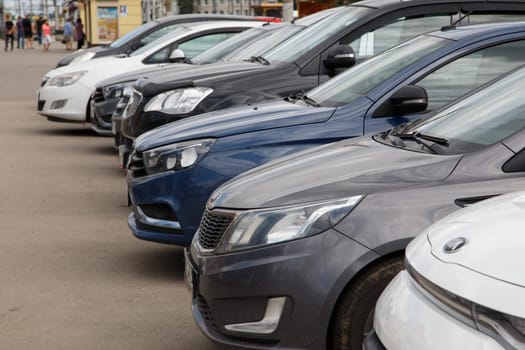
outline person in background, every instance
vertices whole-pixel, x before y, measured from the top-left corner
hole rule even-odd
[[[84,35],[82,22],[80,18],[79,17],[76,21],[75,26],[75,39],[77,42],[77,49],[81,49],[83,47],[85,38]]]
[[[36,22],[36,28],[37,38],[40,46],[42,43],[42,28],[43,20],[41,16],[39,16]]]
[[[5,18],[4,28],[5,30],[5,49],[6,53],[8,50],[8,46],[10,40],[11,43],[11,51],[13,51],[14,41],[14,35],[16,27],[12,20],[10,19],[10,15],[6,15]]]
[[[24,34],[23,21],[20,15],[19,17],[18,15],[16,23],[17,37],[17,49],[21,49],[20,48],[24,49],[25,47],[25,38]]]
[[[73,26],[71,22],[71,18],[67,18],[67,20],[64,26],[63,31],[63,35],[64,35],[63,39],[65,43],[66,47],[66,50],[73,50],[72,44],[73,38],[73,30],[74,30]]]
[[[34,35],[32,23],[28,13],[25,17],[22,21],[22,24],[24,33],[25,41],[27,41],[27,46],[25,46],[29,49],[33,49],[33,33]]]
[[[49,48],[52,41],[51,33],[51,29],[48,23],[47,18],[44,18],[42,24],[42,36],[43,50],[45,51],[49,51]]]

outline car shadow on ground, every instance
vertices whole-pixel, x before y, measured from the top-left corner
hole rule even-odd
[[[93,152],[94,153],[99,154],[104,156],[111,155],[109,156],[114,156],[117,163],[118,157],[118,151],[111,145],[103,144],[99,144],[101,145],[96,145],[87,147],[87,149]]]
[[[80,127],[78,128],[65,128],[49,129],[37,128],[25,129],[28,133],[33,134],[39,135],[60,136],[73,136],[78,137],[82,136],[87,137],[99,137],[95,132],[90,129]]]
[[[184,277],[184,251],[182,247],[162,247],[162,249],[150,249],[134,250],[134,251],[121,258],[125,258],[127,266],[135,273],[147,278],[160,280],[183,281]]]

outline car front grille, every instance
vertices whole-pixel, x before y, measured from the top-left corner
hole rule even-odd
[[[225,213],[217,211],[212,211],[206,210],[201,220],[199,231],[199,243],[202,248],[207,249],[215,249],[222,237],[234,218],[235,215],[232,213]]]
[[[128,102],[124,110],[123,115],[124,118],[128,118],[134,115],[136,112],[142,100],[142,96],[138,91],[134,90],[133,91],[133,95],[130,97]]]
[[[212,312],[205,298],[200,295],[197,295],[197,306],[201,315],[207,326],[211,328],[215,331],[217,331],[217,326]]]
[[[130,155],[128,163],[127,168],[133,178],[143,177],[143,176],[147,175],[143,159],[143,155],[142,152],[134,151]]]
[[[37,105],[38,111],[42,111],[44,107],[46,101],[44,100],[38,100],[38,107]]]

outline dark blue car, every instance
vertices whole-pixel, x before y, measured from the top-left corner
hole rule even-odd
[[[198,226],[208,197],[218,186],[246,170],[294,152],[343,139],[384,130],[418,117],[422,113],[434,110],[524,63],[525,41],[525,24],[510,23],[464,27],[449,27],[411,39],[356,66],[312,90],[291,98],[203,114],[150,131],[137,139],[128,167],[128,187],[133,210],[127,221],[135,237],[156,242],[189,245]]]

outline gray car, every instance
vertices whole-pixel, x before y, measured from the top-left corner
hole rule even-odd
[[[252,349],[361,349],[364,337],[372,325],[373,307],[383,288],[403,266],[403,249],[412,238],[436,220],[458,209],[492,196],[525,188],[525,69],[522,69],[417,122],[372,136],[342,141],[293,155],[252,170],[232,180],[216,190],[210,198],[198,232],[187,255],[186,277],[193,290],[193,314],[198,325],[207,336],[217,342]]]

